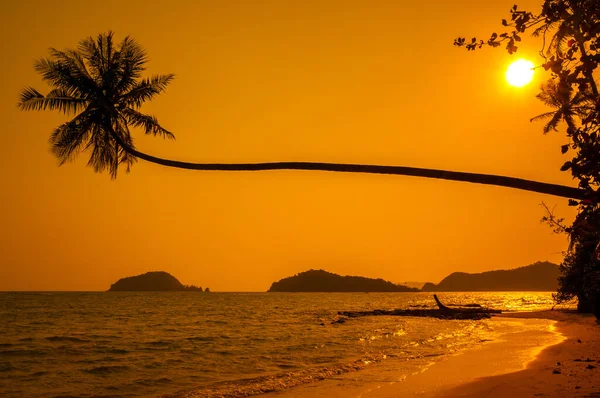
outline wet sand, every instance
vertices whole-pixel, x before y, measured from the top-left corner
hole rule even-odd
[[[564,342],[549,347],[541,351],[534,360],[530,362],[524,370],[496,376],[482,378],[453,387],[433,396],[446,397],[538,397],[600,397],[600,327],[593,316],[551,311],[541,313],[530,313],[514,314],[513,317],[530,317],[535,316],[558,320],[555,327],[565,338]]]
[[[336,397],[384,398],[401,397],[600,397],[600,327],[593,316],[557,311],[503,314],[494,318],[491,322],[521,322],[535,326],[537,330],[514,333],[504,336],[500,340],[484,343],[479,347],[460,354],[430,360],[425,369],[406,376],[406,367],[400,370],[377,368],[359,372],[361,377],[351,376],[318,382],[281,392],[266,395],[281,398]]]

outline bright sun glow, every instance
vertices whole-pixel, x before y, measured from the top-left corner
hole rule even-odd
[[[506,79],[508,83],[512,86],[517,87],[522,87],[526,85],[532,81],[534,74],[534,64],[530,61],[520,59],[510,64],[506,72]]]

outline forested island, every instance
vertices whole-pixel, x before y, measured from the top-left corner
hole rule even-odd
[[[558,265],[548,262],[537,262],[530,265],[509,270],[499,270],[473,274],[461,272],[455,272],[444,278],[439,284],[427,283],[422,287],[422,291],[427,292],[483,291],[556,291],[558,287],[558,280],[559,272]]]
[[[280,280],[272,284],[267,292],[420,292],[497,291],[557,291],[559,271],[558,265],[548,262],[537,262],[530,265],[509,270],[500,270],[476,273],[455,272],[444,278],[439,284],[425,283],[421,289],[400,284],[396,284],[379,278],[375,279],[357,276],[342,276],[322,270],[309,270]]]
[[[201,292],[203,291],[202,287],[191,285],[183,285],[177,278],[166,272],[162,271],[156,271],[154,272],[148,272],[140,275],[122,278],[110,286],[109,291],[194,291]],[[209,292],[209,288],[206,288],[205,292]]]
[[[322,270],[312,270],[312,269],[293,276],[282,279],[272,284],[268,292],[418,292],[419,289],[396,284],[384,280],[380,278],[374,279],[356,276],[342,276]]]

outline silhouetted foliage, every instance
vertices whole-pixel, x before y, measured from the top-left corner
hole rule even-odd
[[[548,214],[541,220],[549,223],[558,232],[569,233],[570,245],[560,269],[562,274],[556,300],[560,302],[577,296],[581,310],[591,310],[600,318],[600,291],[598,249],[600,238],[600,210],[598,206],[600,181],[600,98],[595,77],[600,60],[600,0],[544,0],[539,14],[521,10],[515,5],[510,11],[510,20],[502,20],[502,25],[513,29],[502,33],[493,33],[488,40],[457,38],[454,44],[470,51],[486,46],[497,47],[503,44],[510,55],[518,51],[518,44],[522,39],[521,34],[528,32],[543,38],[543,46],[540,52],[545,61],[541,66],[551,74],[548,82],[543,85],[538,98],[555,110],[535,117],[531,120],[549,120],[544,127],[544,133],[556,130],[561,121],[565,121],[567,142],[561,146],[561,154],[572,153],[572,158],[563,164],[560,171],[569,171],[578,182],[581,189],[587,192],[581,201],[570,200],[569,205],[578,206],[578,214],[572,226],[567,227],[546,208]]]
[[[45,96],[32,87],[25,88],[21,95],[19,105],[22,110],[57,110],[66,114],[77,114],[72,120],[59,126],[50,136],[51,148],[62,164],[72,159],[82,150],[90,152],[89,164],[98,172],[108,170],[115,179],[119,164],[125,164],[128,171],[137,157],[125,148],[135,148],[129,127],[141,127],[145,133],[173,139],[174,135],[159,125],[156,117],[139,112],[142,104],[164,91],[175,75],[170,74],[141,78],[147,59],[145,51],[131,38],[126,36],[120,44],[114,43],[112,32],[98,35],[96,39],[89,37],[81,41],[76,50],[71,49],[63,50],[50,49],[50,56],[35,61],[34,68],[52,88]]]
[[[164,91],[173,78],[172,74],[141,78],[147,61],[146,53],[132,38],[127,37],[119,44],[115,44],[112,32],[98,35],[96,39],[90,37],[81,41],[77,48],[60,51],[51,48],[49,57],[35,61],[34,67],[51,86],[51,91],[45,96],[29,86],[23,90],[19,103],[21,110],[57,110],[67,114],[77,114],[72,120],[58,127],[50,138],[53,153],[59,158],[61,164],[73,158],[82,150],[91,152],[89,163],[97,172],[108,170],[115,179],[120,164],[125,164],[128,170],[138,158],[165,166],[196,170],[247,171],[274,170],[281,169],[405,175],[502,186],[576,199],[583,199],[585,191],[576,188],[502,176],[397,166],[328,163],[320,162],[283,162],[224,164],[216,163],[191,163],[159,158],[136,150],[129,128],[142,128],[146,134],[160,135],[166,138],[174,138],[173,134],[161,127],[155,117],[141,113],[139,109],[144,103]]]

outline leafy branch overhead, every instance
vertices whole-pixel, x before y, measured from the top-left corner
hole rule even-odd
[[[600,2],[596,0],[545,0],[539,14],[521,10],[515,5],[510,9],[510,20],[502,19],[502,25],[513,29],[499,34],[493,32],[488,40],[479,40],[475,38],[468,41],[463,37],[455,38],[454,45],[473,51],[484,46],[497,47],[506,42],[505,47],[509,54],[515,54],[524,33],[529,32],[534,36],[544,39],[540,54],[545,59],[541,66],[550,73],[550,80],[544,84],[537,97],[553,110],[534,117],[532,121],[545,120],[544,133],[556,131],[560,122],[565,122],[568,142],[561,147],[561,151],[564,155],[572,149],[575,153],[573,159],[564,163],[560,170],[570,170],[574,178],[578,179],[580,188],[595,192],[600,184],[600,98],[595,77],[595,73],[600,62]]]
[[[580,201],[569,199],[569,206],[578,206],[577,217],[571,226],[564,225],[564,219],[558,217],[543,203],[546,213],[541,222],[549,224],[555,231],[568,234],[571,243],[561,266],[560,288],[555,298],[559,303],[577,297],[579,309],[583,311],[593,310],[600,319],[600,210],[598,202],[600,182],[600,97],[595,77],[600,60],[600,0],[545,0],[539,14],[520,10],[515,4],[510,11],[510,21],[502,19],[502,25],[513,29],[499,34],[493,32],[487,41],[474,38],[468,41],[463,37],[456,38],[454,45],[473,51],[485,46],[498,47],[505,43],[509,54],[516,53],[523,33],[528,32],[542,39],[540,54],[544,61],[541,66],[550,74],[549,80],[543,84],[537,98],[552,109],[531,119],[535,121],[541,120],[545,122],[543,132],[557,131],[561,122],[566,123],[566,135],[568,142],[560,147],[562,155],[571,153],[572,158],[564,163],[560,170],[569,172],[579,183],[579,187],[589,193],[587,197]]]

